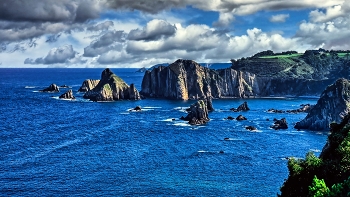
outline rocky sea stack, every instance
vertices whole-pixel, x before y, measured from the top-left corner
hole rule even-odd
[[[61,99],[75,99],[74,94],[73,96],[73,91],[71,90],[66,91],[64,94],[63,94],[60,96],[58,97]]]
[[[189,124],[194,125],[198,125],[207,123],[209,121],[208,112],[212,110],[207,109],[209,108],[208,107],[212,106],[211,99],[202,99],[200,100],[199,100],[195,103],[191,105],[188,111],[188,115],[185,117],[181,117],[180,119],[184,120],[189,121]]]
[[[327,87],[322,94],[316,105],[311,109],[306,118],[296,124],[294,128],[298,129],[321,130],[325,130],[329,129],[329,125],[333,122],[340,123],[343,118],[350,110],[350,81],[342,78],[343,79],[338,79],[335,83]]]
[[[58,86],[55,84],[51,84],[50,86],[42,90],[39,91],[41,92],[59,92],[60,91]]]
[[[117,76],[108,68],[102,72],[100,81],[98,83],[92,90],[87,91],[83,97],[86,99],[89,99],[93,101],[110,101],[127,99],[130,100],[140,100],[140,95],[138,91],[135,87],[134,84],[129,85],[125,83],[122,79]]]

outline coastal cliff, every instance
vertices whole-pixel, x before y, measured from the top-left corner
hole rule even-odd
[[[117,76],[108,68],[103,71],[101,75],[101,79],[98,83],[93,89],[86,92],[83,97],[87,99],[89,99],[93,101],[109,101],[126,99],[133,100],[140,100],[140,95],[138,91],[135,87],[134,84],[129,85],[125,83],[122,79]]]
[[[330,122],[340,123],[343,118],[350,110],[350,81],[345,79],[338,79],[335,83],[329,86],[325,89],[317,103],[310,111],[306,117],[300,122],[296,123],[295,128],[298,129],[321,130],[329,129]]]
[[[141,95],[148,97],[154,97],[183,100],[194,99],[198,99],[203,97],[224,98],[228,97],[239,98],[247,98],[269,96],[298,96],[302,95],[315,96],[319,96],[323,89],[325,84],[329,84],[329,80],[318,81],[311,79],[292,78],[284,77],[280,78],[261,76],[245,71],[236,70],[231,67],[229,68],[216,70],[207,68],[200,65],[194,61],[190,60],[183,60],[181,59],[176,61],[168,66],[159,66],[150,71],[146,71],[143,77]]]

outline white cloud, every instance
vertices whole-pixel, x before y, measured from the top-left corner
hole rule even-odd
[[[289,19],[289,14],[278,14],[280,15],[275,15],[271,16],[270,20],[269,18],[270,22],[279,23],[283,23],[285,22],[288,17]]]
[[[47,57],[42,58],[32,59],[29,58],[25,59],[24,64],[53,64],[66,63],[70,60],[74,58],[77,52],[73,50],[72,44],[60,47],[51,49],[46,56]]]

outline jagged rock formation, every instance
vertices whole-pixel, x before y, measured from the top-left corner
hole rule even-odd
[[[146,71],[142,82],[142,89],[140,93],[146,97],[155,97],[184,100],[193,99],[198,99],[204,97],[223,98],[227,97],[246,98],[260,96],[282,96],[291,95],[295,96],[304,95],[318,95],[322,92],[321,88],[325,87],[330,82],[326,80],[322,81],[318,81],[311,79],[289,78],[285,77],[281,78],[262,76],[258,76],[252,73],[233,69],[233,67],[224,69],[215,70],[204,67],[191,60],[180,60],[176,61],[168,66],[162,66],[156,67],[151,71]]]
[[[73,92],[71,89],[69,90],[60,96],[58,97],[61,99],[75,99],[74,94],[73,96]]]
[[[244,103],[240,105],[237,109],[235,108],[231,108],[230,110],[235,112],[246,111],[250,110],[250,107],[249,109],[248,105],[246,101]]]
[[[51,84],[50,86],[42,90],[39,91],[41,92],[59,92],[59,87],[55,84]]]
[[[325,130],[329,128],[329,124],[332,122],[340,123],[342,119],[350,110],[350,81],[345,79],[338,79],[335,83],[327,87],[322,94],[316,105],[311,109],[306,118],[296,124],[295,127],[297,129],[321,130]]]
[[[101,81],[99,80],[86,79],[82,84],[78,91],[79,92],[86,92],[91,90],[97,86],[97,84]]]
[[[283,129],[288,129],[288,125],[286,120],[287,119],[283,118],[280,120],[274,120],[274,124],[275,125],[271,126],[271,128],[276,130]]]
[[[208,122],[209,121],[208,112],[208,106],[212,106],[211,101],[210,99],[201,99],[203,100],[199,100],[195,103],[191,105],[188,111],[188,115],[185,117],[181,117],[180,119],[184,120],[189,121],[189,124],[194,125],[204,124]]]
[[[101,75],[101,79],[99,82],[93,89],[86,92],[83,97],[87,99],[89,99],[93,101],[109,101],[125,99],[136,100],[140,100],[140,95],[138,91],[135,87],[134,84],[129,85],[125,83],[122,79],[117,76],[108,68],[103,71]]]

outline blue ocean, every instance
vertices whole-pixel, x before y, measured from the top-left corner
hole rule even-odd
[[[191,126],[178,118],[186,115],[185,109],[195,101],[182,101],[159,99],[146,99],[138,101],[92,102],[83,99],[83,93],[76,92],[85,79],[99,79],[103,69],[65,69],[61,68],[39,69],[10,69],[1,68],[0,76],[0,196],[276,196],[284,181],[288,176],[287,157],[304,157],[307,152],[312,151],[318,156],[326,142],[328,133],[294,130],[293,125],[307,114],[270,113],[266,111],[271,108],[286,110],[299,108],[301,104],[315,104],[318,99],[312,98],[225,99],[212,101],[215,111],[209,114],[210,122],[201,126]],[[138,69],[116,69],[110,69],[128,83],[134,83],[140,91],[143,73],[134,72]],[[70,86],[76,97],[75,101],[58,99],[67,89],[63,89],[58,93],[43,93],[37,91],[47,87],[52,83]],[[274,118],[286,118],[289,126],[287,130],[270,130]],[[230,111],[230,108],[237,107],[246,100],[251,110],[239,113]],[[245,121],[226,120],[227,116],[237,117],[240,113],[249,119]],[[246,126],[255,126],[258,130],[253,132],[245,129]],[[142,112],[128,111],[140,105]]]

